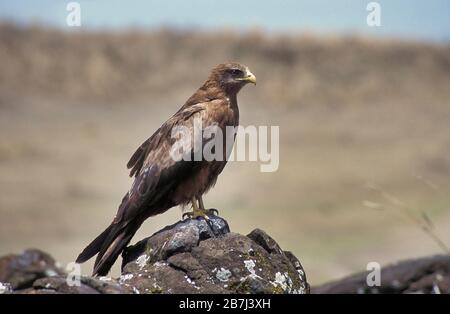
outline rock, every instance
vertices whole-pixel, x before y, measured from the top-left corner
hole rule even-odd
[[[386,266],[381,269],[381,287],[367,287],[366,280],[368,272],[364,272],[350,276],[340,280],[322,285],[312,289],[312,293],[319,294],[327,293],[348,294],[372,294],[376,293],[391,294],[416,293],[433,294],[435,293],[450,294],[450,255],[439,255],[437,256],[427,257],[400,262],[393,265]]]
[[[55,261],[47,254],[37,250],[27,250],[23,254],[6,256],[0,259],[0,293],[41,294],[101,294],[126,293],[310,293],[303,268],[298,260],[292,253],[282,250],[276,242],[262,230],[256,229],[246,236],[231,232],[226,221],[219,217],[212,215],[208,221],[201,219],[188,219],[166,227],[153,235],[125,249],[122,255],[122,275],[118,278],[81,276],[78,281],[74,280],[55,265]]]
[[[52,257],[41,251],[34,249],[29,249],[18,255],[9,255],[0,258],[0,294],[120,294],[143,293],[216,293],[226,294],[239,293],[310,293],[304,270],[300,262],[291,252],[282,250],[278,244],[270,236],[260,229],[255,229],[246,236],[231,232],[226,221],[214,215],[208,222],[203,219],[191,219],[178,222],[165,228],[125,249],[122,255],[122,275],[118,278],[81,276],[77,280],[60,269]],[[442,255],[405,261],[381,268],[381,287],[368,287],[366,283],[367,271],[336,281],[313,288],[311,293],[427,293],[450,293],[450,255]]]
[[[145,251],[149,254],[145,257],[152,262],[165,259],[174,254],[189,251],[194,247],[198,245],[199,241],[213,237],[223,235],[230,232],[227,222],[219,217],[215,216],[211,216],[208,222],[203,219],[192,219],[180,221],[172,225],[168,226],[157,232],[152,236],[142,240],[133,246],[126,248],[122,254],[123,261],[122,268],[131,261],[135,260],[142,255],[141,252]]]
[[[47,254],[39,250],[33,249],[29,249],[18,255],[10,255],[0,258],[0,294],[12,293],[25,294],[72,294],[127,293],[133,293],[133,291],[122,286],[117,282],[119,281],[104,277],[99,278],[85,277],[80,277],[79,284],[69,284],[67,280],[68,276],[64,271],[57,266],[53,258]]]
[[[33,285],[34,290],[43,290],[47,291],[48,290],[56,292],[54,293],[73,294],[99,294],[98,291],[84,284],[76,285],[68,285],[66,277],[50,277],[48,278],[42,278],[35,281]]]
[[[12,292],[13,290],[10,284],[8,283],[4,283],[0,282],[0,294],[8,294]]]
[[[247,236],[231,233],[225,220],[213,215],[208,223],[204,219],[182,221],[170,226],[126,249],[123,254],[122,275],[119,280],[123,285],[136,288],[139,293],[308,293],[309,288],[301,263],[289,252],[284,252],[273,239],[262,230],[256,229]]]
[[[23,289],[31,287],[34,281],[40,278],[61,275],[65,273],[60,268],[56,266],[55,261],[51,256],[39,250],[33,249],[24,251],[20,256],[14,254],[6,256],[0,258],[0,282],[9,284],[13,290]]]
[[[74,283],[68,284],[66,276],[61,277],[49,277],[36,280],[31,288],[15,291],[15,293],[26,294],[127,294],[134,293],[132,287],[127,288],[122,286],[117,280],[111,278],[101,277],[103,279],[81,276],[79,283]]]
[[[104,294],[127,294],[134,293],[133,289],[122,287],[124,286],[120,285],[117,279],[106,277],[93,277],[83,276],[81,279],[81,283],[94,289],[99,293]]]

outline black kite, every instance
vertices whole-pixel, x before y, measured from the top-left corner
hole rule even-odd
[[[172,130],[178,126],[185,126],[192,129],[194,119],[201,119],[204,128],[208,126],[216,125],[226,134],[225,130],[227,126],[234,127],[238,126],[239,114],[237,99],[237,94],[244,85],[250,82],[256,84],[256,78],[246,67],[237,63],[229,63],[216,66],[212,71],[207,81],[188,99],[186,103],[147,140],[141,145],[133,155],[127,165],[135,179],[130,191],[125,195],[114,219],[110,226],[88,245],[78,257],[76,263],[83,263],[98,253],[93,271],[93,275],[106,275],[119,255],[144,221],[149,217],[162,213],[177,205],[192,204],[193,212],[187,214],[191,217],[206,217],[212,210],[205,210],[201,196],[212,187],[226,164],[229,154],[227,147],[223,149],[225,155],[223,159],[208,161],[204,159],[195,161],[175,160],[169,152],[176,139],[172,138]],[[195,154],[195,145],[193,145],[191,154]],[[225,138],[222,145],[227,145]]]

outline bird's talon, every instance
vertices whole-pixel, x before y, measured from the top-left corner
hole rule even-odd
[[[206,214],[202,216],[205,220],[209,220],[210,219],[208,215]]]
[[[187,213],[183,213],[182,216],[182,220],[184,220],[188,218],[191,218],[192,213],[190,212],[185,212]]]
[[[187,219],[196,219],[200,217],[206,220],[209,220],[208,213],[210,212],[206,211],[198,210],[200,211],[194,211],[183,213],[182,218],[184,220],[185,220],[187,216]]]
[[[219,215],[219,211],[218,210],[214,208],[211,208],[204,211],[208,212],[206,213],[212,215],[217,216]]]

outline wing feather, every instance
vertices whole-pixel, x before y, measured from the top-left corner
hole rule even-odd
[[[192,168],[198,166],[195,163],[183,160],[179,161],[175,161],[170,154],[170,151],[175,139],[172,138],[172,129],[176,126],[180,126],[193,127],[193,119],[197,117],[203,119],[204,127],[215,122],[211,117],[207,118],[208,114],[207,106],[223,100],[216,100],[192,105],[179,111],[162,125],[156,132],[139,147],[128,162],[127,167],[131,169],[130,176],[135,176],[133,184],[130,190],[123,199],[114,221],[123,223],[131,220],[145,210],[147,210],[155,204],[180,180],[191,173]]]
[[[192,115],[205,109],[206,103],[198,103],[200,104],[193,105],[186,108],[181,109],[173,116],[167,121],[148,139],[138,148],[132,156],[127,164],[127,168],[132,170],[130,172],[130,177],[137,176],[142,169],[142,167],[147,158],[149,154],[152,150],[157,150],[162,138],[166,140],[171,137],[171,131],[174,126],[185,121],[191,117]]]

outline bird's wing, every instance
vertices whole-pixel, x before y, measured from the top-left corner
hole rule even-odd
[[[200,103],[198,104],[179,111],[167,121],[149,138],[138,148],[132,156],[127,164],[127,168],[132,170],[130,172],[130,177],[137,176],[140,172],[145,161],[149,155],[152,151],[161,149],[162,146],[158,147],[161,143],[162,139],[166,139],[171,136],[171,130],[175,125],[183,123],[193,115],[205,109],[206,103]]]
[[[144,210],[153,204],[158,202],[174,185],[178,181],[189,174],[193,167],[199,166],[192,162],[181,160],[175,160],[170,153],[173,145],[177,139],[172,138],[172,130],[176,127],[185,127],[190,128],[193,133],[193,120],[199,118],[204,128],[208,126],[216,123],[217,116],[207,109],[212,105],[216,105],[223,100],[216,99],[211,101],[199,103],[182,109],[167,121],[147,140],[140,146],[128,162],[127,167],[131,169],[130,176],[135,176],[133,186],[123,199],[116,216],[115,221],[127,222],[131,220]],[[198,148],[202,149],[202,145],[191,144],[192,149],[189,153],[192,155],[195,153],[194,148]]]

